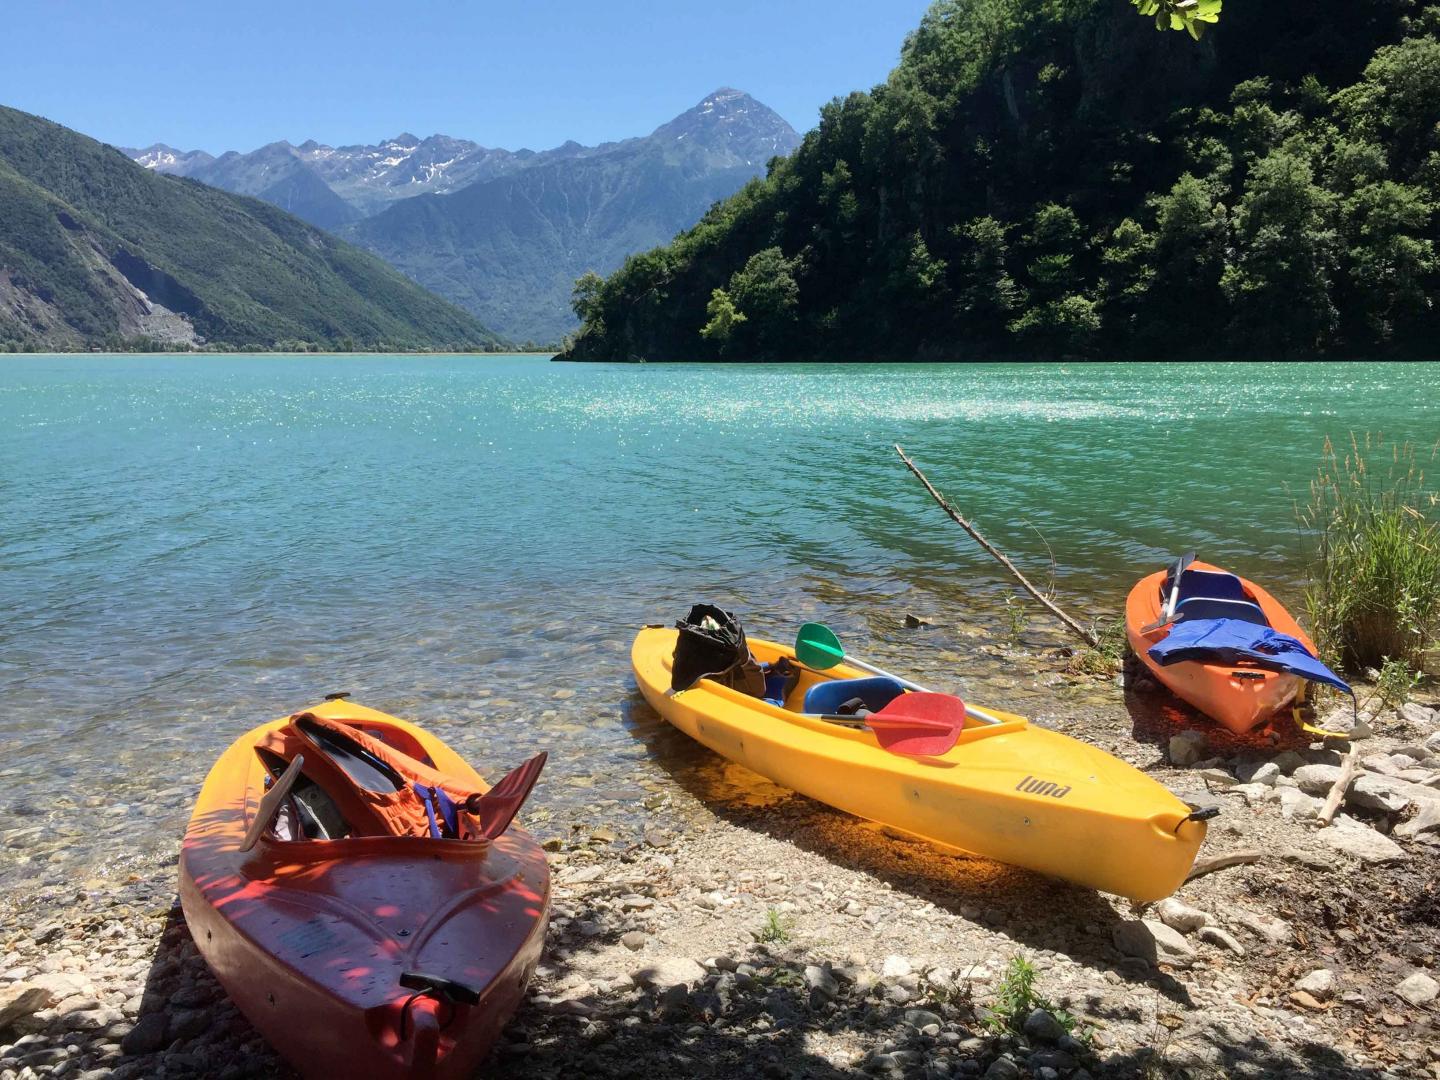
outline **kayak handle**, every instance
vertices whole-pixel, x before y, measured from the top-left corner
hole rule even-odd
[[[399,978],[400,986],[415,991],[422,995],[441,998],[451,1004],[463,1004],[474,1005],[479,1003],[480,995],[477,990],[457,981],[418,971],[405,971]]]
[[[1187,822],[1204,822],[1219,816],[1221,811],[1219,806],[1209,806],[1193,811],[1177,823],[1174,831],[1178,833],[1180,827]]]

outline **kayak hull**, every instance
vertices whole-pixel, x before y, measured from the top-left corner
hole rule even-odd
[[[471,1076],[520,1002],[540,956],[549,910],[549,876],[543,853],[532,838],[514,826],[493,843],[375,835],[333,840],[280,841],[269,833],[247,854],[238,850],[264,789],[265,769],[255,749],[287,724],[284,718],[256,728],[233,744],[218,760],[203,786],[182,847],[179,882],[182,907],[197,948],[239,1009],[282,1056],[304,1075],[447,1079]],[[486,783],[440,740],[412,724],[343,700],[312,708],[310,713],[348,723],[363,719],[366,732],[398,747],[421,751],[442,773],[483,792]],[[478,993],[474,1003],[452,1004],[414,995],[398,982],[406,970],[452,980]]]
[[[1297,701],[1305,682],[1297,676],[1243,664],[1215,664],[1189,660],[1165,666],[1151,659],[1147,650],[1170,635],[1169,624],[1147,633],[1141,631],[1161,616],[1166,571],[1160,571],[1138,581],[1127,598],[1126,615],[1127,638],[1138,659],[1163,686],[1230,731],[1240,735],[1268,722]],[[1240,577],[1241,584],[1260,607],[1274,630],[1298,639],[1315,655],[1314,643],[1284,607],[1271,594],[1253,582]],[[1199,571],[1225,572],[1219,567],[1197,561],[1191,565]]]
[[[799,714],[805,691],[822,677],[857,678],[866,673],[841,665],[823,677],[807,672],[783,708],[706,680],[679,694],[668,693],[676,631],[649,627],[638,634],[631,653],[637,684],[648,702],[673,726],[716,752],[781,785],[845,811],[938,843],[1141,901],[1166,897],[1184,881],[1205,834],[1205,823],[1188,819],[1190,808],[1153,779],[1100,750],[1006,713],[993,713],[1002,723],[990,727],[971,721],[949,753],[929,758],[906,757],[884,751],[870,732],[833,725]],[[778,644],[750,638],[751,650],[762,663],[791,653]]]

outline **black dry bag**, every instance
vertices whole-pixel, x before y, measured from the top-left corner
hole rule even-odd
[[[676,624],[678,634],[672,671],[672,693],[687,690],[706,677],[753,696],[763,697],[765,688],[764,676],[750,653],[743,629],[733,614],[712,605],[696,604],[685,618]]]

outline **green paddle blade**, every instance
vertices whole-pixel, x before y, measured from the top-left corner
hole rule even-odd
[[[845,656],[844,650],[838,638],[829,627],[818,623],[808,623],[802,626],[798,634],[795,648],[796,658],[803,666],[822,671],[835,666],[844,660]]]

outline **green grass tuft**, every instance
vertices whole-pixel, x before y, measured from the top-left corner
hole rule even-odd
[[[768,908],[766,914],[765,921],[761,928],[755,935],[757,941],[764,943],[787,943],[790,939],[793,922],[789,917],[782,915],[776,908]]]

